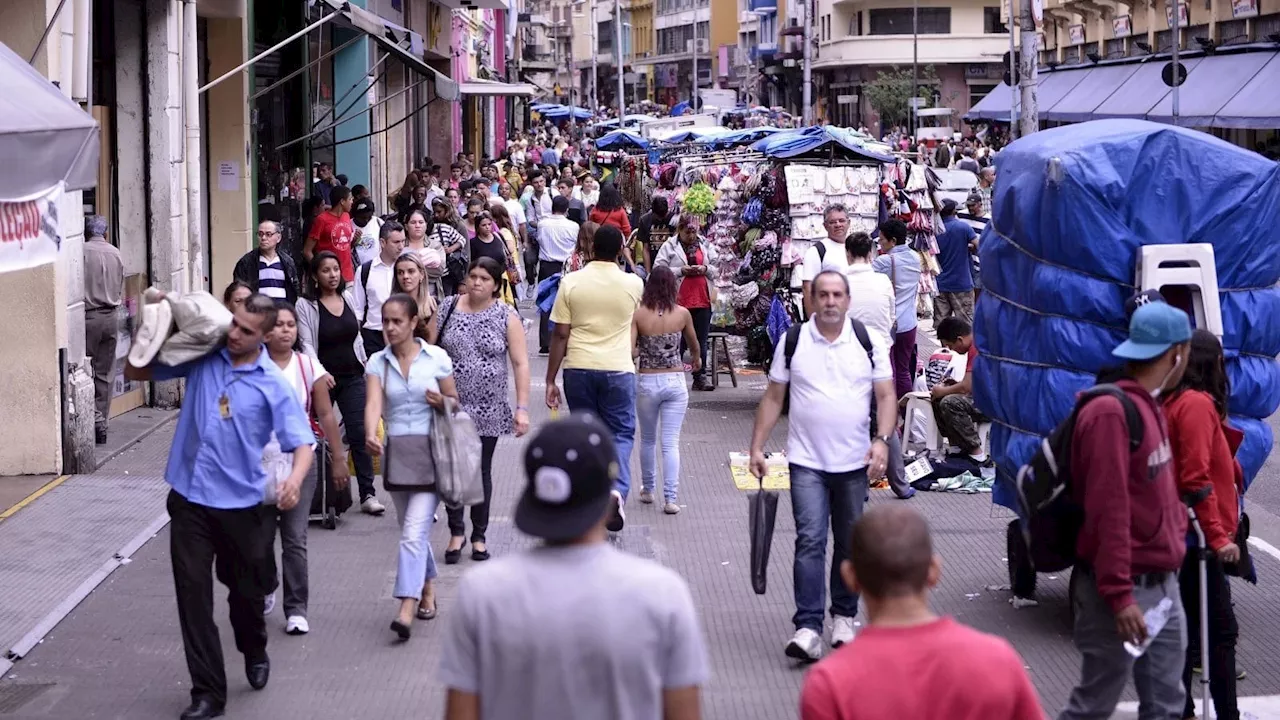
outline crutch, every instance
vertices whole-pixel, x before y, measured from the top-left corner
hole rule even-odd
[[[1194,506],[1206,498],[1212,490],[1208,486],[1183,497],[1187,505],[1190,523],[1197,537],[1198,572],[1199,586],[1199,632],[1201,663],[1200,683],[1202,691],[1202,717],[1206,720],[1213,720],[1214,714],[1210,695],[1209,636],[1208,624],[1209,620],[1207,580],[1207,556],[1208,550],[1203,530],[1197,516]]]

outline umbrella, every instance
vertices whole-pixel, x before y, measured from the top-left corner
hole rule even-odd
[[[9,171],[0,174],[0,201],[21,201],[44,194],[64,182],[67,190],[81,190],[96,187],[99,164],[99,127],[94,119],[4,44],[0,43],[0,157],[4,157]]]

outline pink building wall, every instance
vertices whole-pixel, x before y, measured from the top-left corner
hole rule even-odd
[[[470,70],[478,62],[478,58],[471,57],[469,51],[470,46],[468,24],[458,17],[451,17],[451,77],[459,82],[477,79]],[[483,10],[485,23],[489,27],[484,30],[486,35],[484,39],[491,50],[491,62],[500,73],[506,69],[506,11]],[[495,155],[505,149],[508,131],[507,124],[506,101],[500,97],[494,100],[494,116],[486,120],[494,124],[494,147],[481,149],[476,158],[490,151]],[[453,156],[462,150],[464,133],[472,129],[463,127],[463,102],[471,102],[465,96],[462,101],[453,105],[451,109],[452,126],[451,131]],[[488,107],[489,98],[480,97],[477,101],[483,111]],[[482,132],[481,137],[487,139],[487,132]]]

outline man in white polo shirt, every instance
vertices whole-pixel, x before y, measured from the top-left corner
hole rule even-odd
[[[814,312],[815,305],[811,295],[812,280],[821,272],[828,270],[844,273],[848,270],[848,262],[845,245],[845,241],[849,230],[849,220],[846,208],[840,204],[834,204],[827,207],[824,213],[824,227],[829,235],[810,246],[804,256],[801,276],[802,284],[802,303],[807,317]]]
[[[853,639],[858,597],[841,583],[840,562],[849,556],[848,539],[868,493],[868,480],[885,476],[892,435],[896,429],[896,400],[887,345],[883,336],[849,317],[849,285],[844,273],[823,270],[812,282],[813,316],[793,332],[798,333],[792,356],[787,358],[787,342],[779,341],[770,369],[768,386],[757,411],[751,442],[751,470],[759,477],[766,472],[764,446],[779,418],[787,393],[791,394],[787,454],[789,463],[792,505],[797,533],[794,564],[795,634],[786,647],[786,655],[807,662],[821,659],[825,585],[830,584],[833,621],[832,644],[835,648]],[[834,536],[834,555],[828,570],[825,554],[829,530]],[[877,427],[873,438],[870,426],[873,394],[877,404]]]
[[[379,231],[380,252],[378,256],[360,266],[356,274],[353,293],[354,309],[361,319],[361,335],[367,357],[385,347],[382,323],[382,305],[391,296],[394,278],[394,264],[404,249],[405,235],[403,225],[392,219],[383,224]]]

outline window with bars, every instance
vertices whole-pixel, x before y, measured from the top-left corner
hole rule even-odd
[[[1114,38],[1106,41],[1105,45],[1106,57],[1110,58],[1117,57],[1123,57],[1125,54],[1125,38]]]
[[[869,14],[870,35],[913,35],[913,12],[918,12],[916,30],[917,34],[949,34],[951,30],[951,7],[921,7],[914,10],[910,8],[892,8],[870,9]]]
[[[1004,34],[1008,32],[1008,28],[1001,20],[1001,7],[986,7],[983,9],[984,21],[984,34]]]

